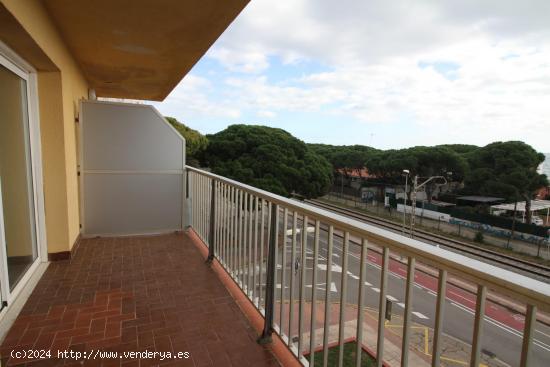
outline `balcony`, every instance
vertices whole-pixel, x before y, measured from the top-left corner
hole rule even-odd
[[[52,263],[23,308],[1,347],[2,363],[12,365],[34,361],[50,365],[92,363],[68,358],[39,361],[35,358],[9,358],[12,350],[44,349],[80,352],[101,351],[122,352],[126,351],[189,352],[192,358],[177,360],[132,359],[106,360],[104,365],[210,365],[221,366],[306,365],[325,366],[362,365],[359,358],[369,359],[377,366],[507,366],[546,366],[550,356],[550,321],[546,313],[550,311],[550,288],[547,284],[320,209],[278,196],[195,168],[186,167],[186,190],[190,227],[187,232],[154,236],[89,238],[82,240],[74,260]]]

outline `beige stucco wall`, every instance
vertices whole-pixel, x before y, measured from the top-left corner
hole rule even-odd
[[[77,147],[75,119],[78,115],[79,99],[87,97],[88,84],[40,1],[34,0],[2,0],[3,4],[17,20],[60,71],[58,72],[38,72],[39,111],[40,115],[45,207],[48,248],[49,253],[61,252],[70,250],[79,233],[79,210],[77,164]]]

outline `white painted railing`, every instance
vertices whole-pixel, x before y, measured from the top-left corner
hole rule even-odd
[[[537,361],[550,356],[550,345],[535,338],[536,325],[547,327],[537,321],[537,313],[550,312],[550,285],[500,268],[312,206],[286,198],[207,172],[187,166],[187,179],[192,228],[209,248],[209,259],[218,261],[244,292],[265,318],[265,326],[261,341],[269,340],[274,330],[305,366],[312,363],[322,349],[323,365],[327,367],[329,346],[338,345],[338,366],[343,366],[344,344],[348,339],[351,326],[357,345],[355,365],[360,366],[361,344],[369,346],[378,366],[383,366],[385,345],[398,349],[400,355],[393,358],[393,364],[404,366],[421,364],[437,366],[446,358],[441,354],[445,343],[459,341],[445,326],[445,322],[454,321],[444,317],[451,304],[464,309],[472,315],[470,335],[467,343],[471,351],[465,364],[478,367],[487,344],[500,345],[506,350],[492,351],[501,359],[499,353],[515,354],[505,340],[493,340],[498,333],[491,331],[490,339],[484,339],[483,328],[498,325],[517,337],[517,360],[508,364],[525,366],[538,365]],[[402,320],[400,340],[396,345],[395,336],[387,339],[386,308],[397,298],[390,295],[389,273],[394,285],[403,284],[402,312],[394,313]],[[486,315],[487,303],[498,304],[499,300],[508,305],[520,305],[514,316],[524,317],[523,330],[518,330]],[[414,277],[431,279],[434,286],[430,292],[433,296],[433,324],[422,325],[422,320],[430,318],[417,311],[415,293],[420,297],[418,289],[425,288]],[[410,330],[419,327],[426,328],[425,353],[415,352]],[[469,308],[453,302],[449,295],[457,286],[472,298],[473,306]],[[404,273],[400,276],[396,272],[398,267]],[[378,258],[378,263],[367,255]],[[373,286],[373,273],[377,283]]]

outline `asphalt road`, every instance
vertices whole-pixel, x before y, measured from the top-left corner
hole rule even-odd
[[[522,324],[521,315],[515,315],[510,311],[488,301],[486,311],[486,315],[493,314],[502,320],[486,316],[484,321],[482,348],[511,366],[519,366],[522,342]],[[443,333],[471,345],[474,321],[475,295],[448,284],[444,312]],[[437,279],[417,270],[413,295],[413,321],[431,328],[435,327],[435,314],[437,294]],[[388,274],[388,286],[387,297],[392,301],[392,313],[402,315],[404,310],[406,266],[394,260],[390,260],[391,265]],[[379,253],[371,251],[367,261],[365,306],[378,310],[380,292],[381,258]],[[358,298],[360,267],[360,247],[350,242],[348,253],[347,286],[347,303],[358,304]],[[533,349],[533,366],[547,367],[550,363],[550,327],[537,323],[535,342]],[[342,238],[334,235],[333,250],[333,268],[331,290],[332,301],[340,300],[340,292],[343,261]],[[328,248],[328,233],[322,230],[319,243],[319,263],[317,271],[318,282],[316,300],[325,300],[325,283]],[[290,298],[290,272],[295,272],[293,292],[295,300],[299,299],[300,271],[295,271],[295,263],[292,265],[292,235],[288,235],[286,243],[286,265],[285,300]],[[313,259],[313,235],[309,233],[306,249],[306,285],[310,285],[306,294],[306,300],[311,300],[311,291]],[[282,270],[282,243],[278,255],[278,267],[277,282],[280,282]],[[298,234],[296,244],[295,256],[301,260],[301,234]],[[503,323],[510,317],[516,322],[511,326]],[[280,285],[276,293],[280,292]]]

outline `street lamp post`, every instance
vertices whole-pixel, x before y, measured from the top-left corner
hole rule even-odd
[[[416,194],[418,190],[424,186],[429,182],[435,179],[443,179],[444,183],[442,185],[447,184],[447,179],[443,176],[434,176],[430,177],[420,184],[418,184],[418,174],[414,178],[413,184],[411,210],[412,210],[411,214],[410,231],[410,238],[414,238],[415,213],[416,205]]]
[[[405,183],[404,201],[403,214],[403,221],[402,232],[403,236],[405,234],[406,218],[406,208],[407,200],[408,182],[408,178],[410,171],[406,169],[404,169],[403,172],[405,175],[406,180]]]

